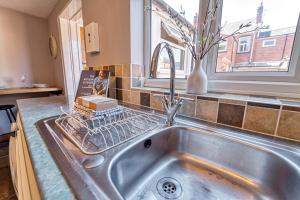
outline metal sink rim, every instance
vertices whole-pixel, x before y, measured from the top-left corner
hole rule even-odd
[[[238,130],[228,130],[225,128],[213,127],[208,125],[182,119],[177,119],[177,125],[170,127],[162,127],[164,128],[154,130],[144,135],[138,137],[104,153],[106,170],[103,174],[108,181],[110,182],[109,187],[110,187],[109,192],[115,192],[115,197],[122,198],[113,184],[109,174],[112,166],[115,161],[125,152],[133,146],[142,141],[152,136],[170,128],[182,128],[191,129],[204,132],[208,134],[212,134],[232,140],[249,145],[259,146],[266,149],[271,149],[276,152],[281,156],[283,151],[287,155],[289,155],[292,160],[300,157],[300,143],[283,140],[279,140],[275,138],[270,137],[270,138],[261,137],[258,135],[249,135]],[[54,144],[48,141],[50,135],[53,139],[53,134],[58,134],[53,131],[52,127],[49,126],[48,122],[57,118],[56,117],[52,117],[41,120],[36,124],[48,147],[52,145],[52,147],[59,148],[61,147],[57,144],[58,143]],[[97,193],[100,194],[99,199],[110,199],[100,185],[99,188],[100,192]],[[62,165],[57,159],[54,159],[65,176],[66,176],[65,169]],[[60,149],[60,153],[73,157],[72,153],[65,150]],[[54,158],[56,157],[55,153],[52,152],[51,148],[49,148],[51,153]],[[297,166],[298,168],[300,166],[300,162],[298,159]],[[77,194],[78,198],[82,197],[82,194]],[[46,137],[47,133],[51,133]],[[70,183],[72,181],[66,180]],[[105,157],[106,155],[111,157]],[[73,191],[76,193],[79,191]],[[68,177],[65,179],[69,179]],[[71,183],[71,187],[73,187]]]

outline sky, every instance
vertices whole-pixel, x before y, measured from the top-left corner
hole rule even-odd
[[[264,11],[263,20],[265,25],[270,25],[270,28],[273,29],[292,26],[296,26],[299,15],[300,9],[300,0],[223,0],[223,2],[222,25],[225,21],[229,22],[238,21],[242,19],[248,19],[256,17],[256,10],[262,1],[264,6]]]
[[[179,12],[181,9],[180,10],[181,5],[186,12],[185,13],[185,17],[189,22],[193,24],[195,14],[198,12],[199,6],[199,0],[163,0],[167,3],[174,9]]]
[[[223,25],[227,20],[227,23],[238,21],[242,19],[248,19],[256,17],[256,11],[261,2],[263,2],[264,8],[264,25],[270,25],[270,29],[275,29],[285,27],[296,26],[299,15],[300,9],[300,0],[223,0],[223,4],[222,23]],[[180,7],[181,5],[186,12],[185,16],[188,21],[193,22],[193,18],[196,12],[198,12],[199,0],[165,0],[168,4],[172,6],[175,10],[180,11]]]

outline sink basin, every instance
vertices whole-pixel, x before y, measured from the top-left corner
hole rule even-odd
[[[202,199],[206,200],[211,199],[237,200],[260,199],[300,199],[300,179],[299,168],[286,158],[274,151],[224,136],[184,127],[173,127],[162,131],[146,139],[139,142],[122,152],[113,159],[110,170],[110,177],[115,187],[124,199],[193,199],[197,200]]]
[[[243,200],[266,199],[295,200],[300,199],[300,147],[299,143],[276,139],[269,136],[250,135],[236,130],[208,126],[202,123],[180,120],[174,127],[161,127],[144,134],[99,154],[89,155],[80,150],[55,124],[55,117],[38,121],[37,126],[49,150],[70,186],[78,199],[93,199],[134,200],[138,199],[151,200],[173,199],[184,200],[196,199],[215,200]]]

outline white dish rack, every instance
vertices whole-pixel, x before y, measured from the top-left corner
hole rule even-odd
[[[135,137],[146,133],[164,125],[165,119],[160,115],[141,111],[121,106],[118,106],[117,108],[104,111],[105,112],[97,112],[91,114],[89,111],[77,109],[70,113],[65,113],[55,120],[56,125],[64,132],[66,136],[70,139],[86,154],[95,154],[103,152],[122,143],[134,138]]]

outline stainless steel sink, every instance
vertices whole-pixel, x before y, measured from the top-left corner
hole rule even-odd
[[[299,167],[295,165],[289,160],[277,153],[262,147],[245,143],[231,138],[194,129],[182,127],[173,127],[160,132],[154,135],[147,140],[141,141],[115,157],[112,163],[110,173],[112,181],[122,196],[126,199],[228,199],[300,199],[300,194],[299,186],[300,180]],[[151,146],[145,149],[144,144],[151,141]]]
[[[55,118],[39,121],[38,126],[54,158],[79,199],[145,199],[149,200],[174,199],[216,199],[221,200],[240,199],[244,200],[261,199],[280,199],[295,200],[300,199],[300,144],[282,141],[268,137],[255,136],[220,128],[214,128],[204,125],[183,121],[171,128],[165,127],[153,131],[145,135],[136,138],[98,155],[85,155],[60,132],[53,122]]]

